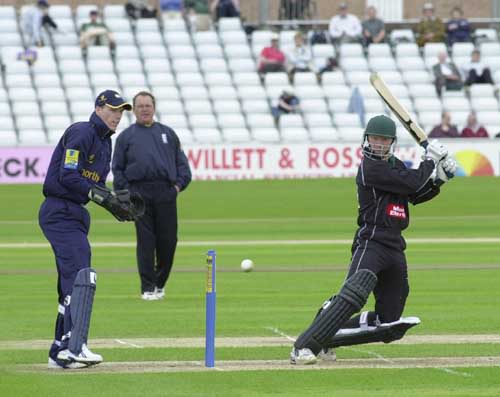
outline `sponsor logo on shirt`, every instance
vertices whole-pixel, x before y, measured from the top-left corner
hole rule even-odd
[[[395,204],[389,204],[386,208],[386,214],[391,217],[402,219],[406,219],[406,214],[404,206],[399,205]]]
[[[161,134],[163,143],[167,144],[168,143],[167,136],[165,133],[163,133]]]
[[[77,169],[78,167],[78,163],[79,151],[77,150],[71,149],[67,149],[65,154],[64,167],[66,169]]]
[[[94,163],[95,159],[95,154],[91,154],[90,156],[89,154],[88,161],[90,164]]]
[[[90,179],[95,182],[99,182],[100,178],[100,175],[95,171],[88,170],[86,169],[82,169],[81,173],[83,177]]]

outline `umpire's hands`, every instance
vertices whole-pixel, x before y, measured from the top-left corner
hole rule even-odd
[[[144,202],[140,196],[136,193],[130,194],[129,190],[123,190],[113,191],[104,186],[98,185],[94,185],[89,192],[89,198],[110,212],[115,218],[121,222],[126,221],[134,221],[144,214],[145,207]]]

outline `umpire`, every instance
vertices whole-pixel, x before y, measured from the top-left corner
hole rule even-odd
[[[145,300],[155,300],[162,299],[166,293],[164,289],[172,267],[177,241],[177,195],[187,187],[191,180],[191,173],[187,158],[182,150],[178,135],[170,128],[153,120],[155,112],[155,97],[150,93],[142,90],[133,97],[133,110],[137,121],[122,132],[116,141],[112,163],[115,189],[128,189],[132,192],[140,193],[146,204],[145,215],[135,222],[137,241],[137,260],[141,283],[141,297]]]

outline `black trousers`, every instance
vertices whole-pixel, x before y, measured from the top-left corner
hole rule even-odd
[[[353,254],[348,274],[348,278],[361,269],[366,269],[370,270],[376,274],[378,278],[377,284],[373,292],[375,299],[375,312],[381,322],[390,322],[398,320],[402,315],[409,291],[409,286],[406,259],[403,250],[392,249],[373,241],[363,240],[353,247]]]
[[[152,291],[157,287],[164,288],[172,268],[177,242],[177,213],[176,202],[177,192],[175,188],[166,182],[145,182],[132,184],[129,190],[139,192],[145,201],[145,213],[139,220],[135,222],[137,242],[137,248],[136,252],[138,268],[141,282],[141,292]]]

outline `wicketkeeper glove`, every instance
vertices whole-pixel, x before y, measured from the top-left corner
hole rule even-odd
[[[89,192],[88,197],[93,201],[107,210],[118,220],[121,222],[126,221],[134,221],[144,214],[145,206],[143,199],[138,193],[131,193],[127,190],[112,191],[106,187],[99,185],[94,185]]]

